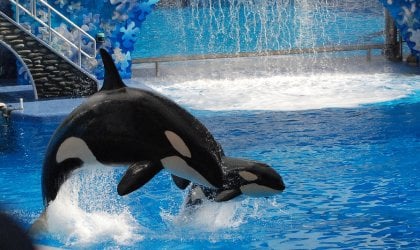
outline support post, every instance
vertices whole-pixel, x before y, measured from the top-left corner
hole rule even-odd
[[[155,76],[158,77],[159,75],[159,68],[157,60],[155,63]]]
[[[402,61],[402,39],[399,33],[394,21],[391,16],[388,10],[385,10],[385,44],[386,42],[385,49],[385,55],[388,60],[395,61]]]

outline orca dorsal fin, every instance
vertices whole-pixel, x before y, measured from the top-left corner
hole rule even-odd
[[[104,69],[105,73],[104,78],[103,85],[100,91],[106,90],[110,90],[122,88],[126,86],[122,80],[116,67],[111,56],[106,50],[101,48],[100,52],[104,66]]]

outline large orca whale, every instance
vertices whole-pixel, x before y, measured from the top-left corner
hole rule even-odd
[[[132,165],[131,169],[141,167],[143,173],[136,181],[134,189],[141,187],[160,171],[164,169],[177,176],[208,187],[220,188],[223,184],[222,161],[222,149],[205,126],[187,111],[169,99],[150,90],[139,89],[127,87],[123,82],[110,56],[104,49],[100,50],[105,70],[104,82],[100,91],[92,96],[70,113],[55,131],[47,147],[43,165],[42,178],[42,191],[45,205],[55,199],[61,185],[75,169],[79,168],[86,164],[99,163],[106,165]]]

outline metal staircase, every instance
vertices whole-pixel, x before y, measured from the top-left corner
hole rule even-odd
[[[83,68],[85,60],[96,60],[96,40],[91,36],[43,0],[8,0],[14,8],[14,17],[7,15],[0,10],[0,43],[10,48],[16,55],[27,66],[34,89],[35,98],[73,97],[86,96],[93,94],[98,90],[98,84],[96,78]],[[71,37],[67,37],[54,29],[53,24],[58,23],[62,26],[66,26],[67,35],[71,34]],[[43,30],[43,36],[37,35],[38,30]],[[40,29],[33,29],[35,27]]]
[[[19,0],[10,0],[11,3],[15,5],[15,21],[21,28],[26,29],[21,23],[20,20],[21,11],[26,14],[39,24],[48,30],[48,37],[47,41],[44,40],[47,44],[51,46],[53,35],[57,36],[73,48],[77,50],[78,58],[77,63],[79,67],[82,67],[82,55],[90,59],[95,58],[96,56],[96,39],[87,33],[81,28],[55,9],[44,0],[30,0],[28,6],[23,5]],[[53,16],[56,18],[60,18],[61,22],[69,26],[71,30],[77,32],[75,42],[71,41],[55,30],[52,26]],[[82,48],[83,40],[87,40],[87,44],[91,44],[90,48]],[[72,59],[63,54],[65,56],[70,60]],[[28,30],[33,33],[31,29]]]

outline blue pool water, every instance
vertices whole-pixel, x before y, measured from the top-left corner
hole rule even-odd
[[[165,93],[187,108],[205,124],[224,148],[227,155],[249,158],[269,163],[282,175],[287,187],[283,194],[268,198],[245,198],[218,204],[206,204],[192,214],[183,210],[184,193],[177,189],[166,172],[162,172],[142,189],[123,198],[117,197],[116,186],[125,168],[92,168],[78,172],[63,187],[54,203],[49,206],[49,233],[35,238],[36,243],[50,246],[99,249],[103,248],[166,249],[236,248],[241,249],[319,249],[336,248],[391,249],[395,248],[416,249],[420,248],[420,188],[418,180],[420,176],[420,75],[417,69],[396,74],[393,64],[386,65],[381,72],[369,74],[373,77],[368,78],[366,73],[341,74],[327,75],[313,75],[308,78],[285,76],[290,85],[280,82],[281,92],[292,95],[297,80],[302,84],[300,102],[315,105],[306,88],[316,91],[321,88],[324,94],[316,92],[319,100],[326,99],[329,91],[336,97],[332,105],[322,105],[316,108],[301,107],[293,98],[288,106],[276,103],[276,98],[258,91],[259,87],[271,88],[277,84],[266,79],[261,86],[255,85],[254,105],[246,104],[249,93],[238,97],[230,93],[235,84],[217,86],[236,103],[245,102],[240,111],[217,108],[212,101],[212,81],[206,88],[197,81],[192,85],[202,94],[200,104],[189,93],[190,83],[184,81],[184,87],[165,78],[161,87],[157,82],[150,86]],[[0,123],[0,202],[6,211],[17,219],[27,229],[43,210],[40,180],[41,168],[45,149],[51,135],[63,117],[35,117],[16,115],[8,126]],[[273,103],[272,109],[251,109],[267,98]],[[341,105],[345,98],[355,98],[357,105]],[[383,96],[385,101],[372,100],[370,96]],[[312,80],[307,86],[303,81]],[[336,84],[342,84],[335,88],[331,86]],[[203,102],[208,108],[202,108]]]
[[[407,69],[399,64],[380,63],[374,67],[353,58],[326,65],[312,58],[286,60],[248,58],[237,64],[231,61],[195,62],[160,66],[162,77],[142,80],[149,86],[168,96],[188,109],[206,125],[223,147],[227,155],[258,160],[269,163],[282,175],[287,187],[283,194],[267,198],[244,198],[220,204],[209,203],[192,213],[183,210],[184,193],[174,186],[168,173],[162,172],[142,189],[123,198],[117,196],[116,187],[125,167],[100,168],[96,166],[79,171],[64,184],[56,200],[48,208],[48,232],[33,239],[37,244],[68,248],[177,249],[255,249],[321,249],[334,248],[391,249],[395,248],[420,249],[420,199],[418,179],[420,175],[420,75],[418,68]],[[370,36],[383,28],[382,9],[362,8],[358,5],[340,6],[340,1],[331,1],[331,12],[305,10],[314,18],[304,19],[289,15],[280,26],[261,27],[261,21],[277,22],[276,16],[259,15],[245,20],[245,8],[235,12],[239,21],[230,26],[227,18],[218,23],[227,33],[218,32],[214,17],[224,14],[216,10],[200,13],[185,10],[157,10],[141,27],[149,36],[140,36],[133,57],[147,57],[180,54],[223,53],[325,45],[381,42],[382,37]],[[40,177],[45,148],[53,132],[68,111],[80,101],[59,100],[36,106],[25,102],[25,112],[13,115],[9,125],[0,120],[0,204],[5,211],[16,218],[25,229],[43,212]],[[14,102],[20,93],[5,96],[8,102]],[[279,32],[288,38],[271,43]],[[310,71],[301,62],[315,60]],[[244,20],[255,22],[256,26],[243,26]],[[251,30],[268,35],[263,40]],[[255,64],[262,65],[261,60],[268,65],[257,69]],[[189,73],[206,72],[207,76]],[[285,15],[294,9],[283,9]],[[346,10],[356,6],[351,14]],[[158,32],[163,29],[176,32]],[[349,65],[358,69],[351,71]]]

